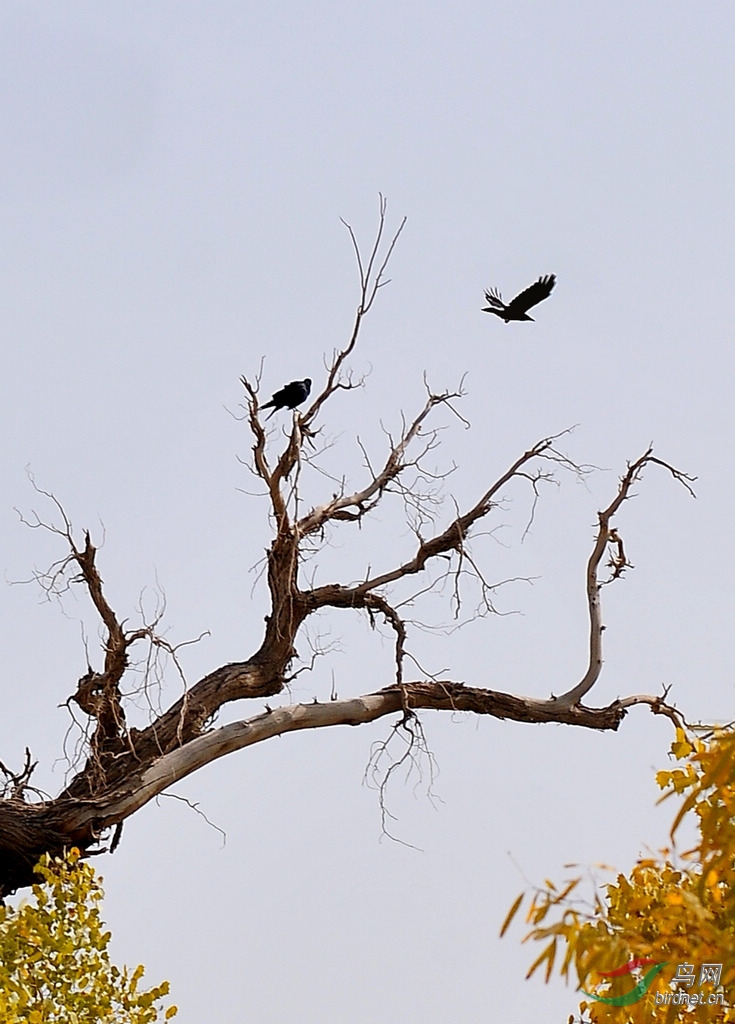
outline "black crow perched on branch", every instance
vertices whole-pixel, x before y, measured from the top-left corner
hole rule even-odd
[[[556,280],[555,274],[543,276],[536,282],[524,290],[506,305],[497,289],[485,292],[486,300],[490,305],[482,310],[497,315],[507,323],[511,320],[518,321],[534,321],[531,317],[527,315],[527,310],[549,297]]]
[[[285,408],[292,409],[304,402],[310,393],[312,381],[308,378],[301,381],[293,381],[286,385],[280,390],[273,394],[271,401],[263,404],[262,409],[273,407],[273,411],[269,415],[268,420],[276,412],[280,409]]]

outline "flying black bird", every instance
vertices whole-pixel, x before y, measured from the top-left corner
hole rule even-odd
[[[273,394],[271,401],[263,404],[262,409],[273,407],[273,411],[269,415],[268,419],[276,412],[280,409],[285,408],[292,409],[304,402],[310,393],[312,381],[308,378],[301,381],[293,381],[286,385],[280,390]]]
[[[527,315],[527,310],[549,297],[556,280],[555,274],[543,276],[536,282],[524,290],[506,305],[497,289],[485,292],[486,300],[490,305],[482,310],[497,315],[507,323],[511,320],[518,321],[533,321],[533,318]]]

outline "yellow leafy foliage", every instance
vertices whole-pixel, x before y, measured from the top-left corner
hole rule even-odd
[[[548,882],[532,896],[526,918],[532,929],[524,938],[546,943],[531,967],[528,976],[544,966],[546,981],[552,975],[558,944],[566,948],[559,969],[562,977],[574,979],[587,998],[580,1003],[582,1020],[601,1024],[735,1024],[735,729],[722,730],[705,742],[678,729],[671,751],[680,764],[676,769],[658,772],[656,778],[666,797],[676,794],[685,796],[671,828],[672,840],[685,817],[692,816],[699,836],[696,846],[685,854],[680,865],[672,861],[670,851],[660,851],[660,856],[639,861],[627,875],[622,874],[594,895],[590,906],[568,898],[581,878],[560,886]],[[721,965],[719,982],[700,978],[700,966]],[[526,895],[522,893],[512,906],[502,929],[506,931]],[[634,960],[644,961],[630,972],[610,978],[609,974]]]
[[[107,948],[111,935],[104,928],[99,914],[103,894],[99,879],[90,864],[81,860],[78,850],[72,850],[66,860],[43,858],[36,870],[45,880],[33,886],[33,898],[16,908],[0,907],[0,1020],[5,1024],[150,1024],[163,1019],[171,1019],[177,1008],[171,1005],[162,1017],[161,999],[168,994],[168,981],[146,991],[138,991],[138,983],[143,973],[141,965],[132,972],[111,964]]]

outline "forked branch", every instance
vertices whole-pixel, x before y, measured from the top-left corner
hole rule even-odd
[[[602,622],[600,594],[603,585],[621,577],[626,569],[632,567],[626,556],[622,539],[617,529],[611,526],[611,520],[630,496],[631,488],[640,478],[646,465],[656,465],[663,468],[694,497],[692,485],[696,479],[653,455],[653,448],[649,447],[643,455],[629,465],[620,482],[616,496],[607,508],[598,513],[598,529],[595,543],[587,565],[586,588],[590,622],[589,661],[588,668],[579,683],[571,690],[556,698],[556,702],[565,707],[577,705],[596,683],[602,668],[602,635],[605,628]],[[599,581],[599,572],[601,563],[606,551],[610,551],[610,559],[606,566],[612,571],[608,580]],[[651,702],[641,699],[642,704]]]
[[[406,426],[398,440],[390,449],[382,468],[360,489],[350,494],[335,495],[328,503],[314,508],[299,520],[297,528],[301,538],[321,530],[328,521],[358,521],[376,506],[389,485],[410,465],[417,465],[416,458],[408,464],[405,459],[408,448],[421,432],[426,420],[437,406],[451,406],[452,400],[460,398],[464,392],[460,391],[437,394],[430,393],[423,408],[411,423]]]

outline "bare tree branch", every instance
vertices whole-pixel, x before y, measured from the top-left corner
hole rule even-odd
[[[592,688],[599,677],[602,667],[602,634],[605,628],[601,616],[600,589],[603,584],[598,580],[598,571],[606,550],[611,549],[610,563],[611,577],[607,582],[620,578],[625,570],[632,566],[625,554],[622,540],[617,530],[610,526],[611,520],[630,496],[631,488],[640,478],[646,465],[656,465],[665,469],[694,497],[692,485],[696,479],[676,469],[653,455],[653,450],[650,446],[642,456],[629,465],[621,480],[616,496],[607,508],[598,514],[599,527],[595,544],[587,566],[586,585],[590,624],[590,648],[588,668],[580,682],[571,690],[557,698],[557,702],[566,707],[571,707],[579,703]]]
[[[365,514],[375,508],[389,484],[399,476],[407,466],[404,457],[408,448],[421,431],[422,426],[430,414],[437,406],[449,404],[452,399],[461,397],[462,391],[434,395],[430,393],[426,403],[421,411],[404,431],[396,444],[391,447],[382,469],[373,475],[371,480],[360,490],[348,495],[336,496],[328,503],[313,509],[297,523],[297,530],[301,536],[306,536],[323,528],[324,524],[331,520],[359,521]]]
[[[127,786],[118,793],[108,794],[103,801],[77,801],[74,810],[65,816],[65,823],[74,831],[83,831],[91,826],[98,832],[129,816],[167,788],[215,759],[278,735],[301,730],[326,728],[338,725],[361,725],[401,711],[406,707],[411,710],[428,709],[438,711],[465,712],[528,723],[556,722],[598,730],[617,730],[629,707],[639,704],[650,706],[655,713],[665,713],[677,721],[677,712],[658,697],[642,695],[615,702],[606,708],[558,707],[555,701],[538,701],[489,690],[467,687],[460,683],[444,681],[406,683],[352,699],[291,705],[266,711],[249,719],[231,723],[203,734],[181,747],[167,753],[142,772],[134,787]]]

